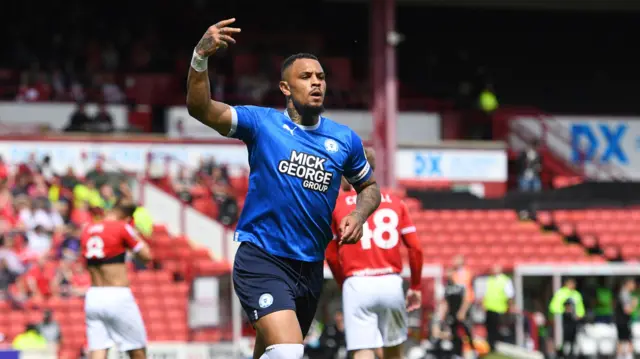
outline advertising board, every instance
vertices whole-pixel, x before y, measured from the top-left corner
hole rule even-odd
[[[520,117],[515,119],[514,124],[534,135],[541,138],[545,138],[546,145],[558,156],[569,163],[584,168],[589,176],[594,179],[604,180],[611,179],[614,175],[636,180],[640,178],[640,118],[628,117],[559,116],[558,116],[554,116],[545,128],[538,118]]]
[[[100,158],[104,158],[110,163],[116,163],[120,169],[132,172],[143,172],[146,168],[149,154],[160,160],[168,156],[175,162],[194,168],[198,167],[202,159],[215,158],[217,162],[239,167],[248,167],[248,153],[246,148],[241,142],[232,140],[211,144],[196,142],[163,140],[138,142],[134,141],[95,142],[72,140],[32,140],[14,141],[0,140],[0,155],[11,164],[25,163],[32,154],[40,159],[47,155],[51,156],[53,168],[57,173],[64,173],[70,166],[78,173],[84,173],[95,165]],[[401,148],[396,153],[396,174],[398,179],[415,179],[463,181],[504,182],[507,177],[507,157],[504,149],[445,149]]]
[[[461,181],[502,182],[507,181],[507,153],[501,149],[488,149],[484,150],[468,149],[416,149],[399,149],[396,155],[396,173],[399,179],[415,179]]]
[[[396,130],[398,144],[431,144],[438,143],[441,139],[441,120],[438,114],[422,112],[402,112],[398,114]],[[223,138],[218,133],[190,117],[185,107],[172,107],[167,110],[167,135],[172,138]],[[323,116],[348,126],[361,136],[364,141],[372,140],[373,120],[371,111],[327,111]]]
[[[55,130],[62,131],[69,123],[70,118],[76,109],[76,105],[69,103],[31,103],[9,102],[0,102],[0,123],[7,125],[22,126],[46,126]],[[128,111],[126,106],[122,105],[107,105],[106,110],[112,117],[115,129],[122,130],[128,128]],[[85,109],[88,116],[93,116],[97,111],[97,106],[94,104],[87,104]]]

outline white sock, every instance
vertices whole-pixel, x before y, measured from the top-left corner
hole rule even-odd
[[[270,346],[266,348],[265,353],[259,359],[302,359],[304,355],[304,346],[301,344],[276,344]]]

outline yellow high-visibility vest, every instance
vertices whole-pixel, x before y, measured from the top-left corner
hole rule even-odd
[[[491,276],[487,281],[486,289],[483,300],[483,303],[485,310],[502,314],[507,312],[508,308],[508,302],[509,298],[505,292],[505,288],[510,278],[503,274],[495,276]]]

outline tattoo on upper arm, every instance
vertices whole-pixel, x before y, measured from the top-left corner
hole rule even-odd
[[[354,189],[355,189],[357,193],[359,193],[364,189],[372,185],[376,185],[377,187],[377,183],[374,177],[372,175],[369,179],[362,183],[357,185],[354,185]]]

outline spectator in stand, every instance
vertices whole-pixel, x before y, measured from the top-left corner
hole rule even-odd
[[[109,210],[113,208],[117,200],[117,198],[114,191],[112,186],[108,184],[105,184],[101,186],[100,190],[101,198],[102,196],[104,206],[102,207],[106,210]]]
[[[41,171],[41,164],[38,160],[35,152],[31,152],[29,156],[27,161],[23,164],[26,168],[29,175],[39,174]]]
[[[539,149],[539,142],[535,140],[529,148],[521,153],[518,160],[519,174],[519,189],[523,191],[539,192],[542,188],[542,183],[540,178],[542,167],[542,158]]]
[[[71,223],[71,221],[70,214],[71,216],[69,202],[65,200],[61,200],[56,202],[55,202],[54,206],[56,211],[60,216],[62,220],[62,222],[66,225]]]
[[[104,206],[104,202],[100,193],[96,187],[96,183],[94,179],[89,178],[89,173],[84,183],[78,183],[73,189],[74,203],[74,207],[82,206],[82,203],[88,203],[88,208],[95,207],[101,208]]]
[[[12,190],[12,195],[15,197],[26,195],[28,194],[28,189],[30,185],[30,174],[24,173],[17,173],[15,179],[15,183]]]
[[[153,220],[148,210],[139,204],[133,214],[133,222],[132,224],[137,231],[145,238],[150,238],[153,233]],[[130,198],[128,200],[132,201]]]
[[[6,164],[2,156],[0,156],[0,181],[6,181],[9,177],[9,172]]]
[[[48,154],[42,160],[40,172],[43,177],[47,182],[52,182],[56,175],[51,163],[51,158]]]
[[[91,120],[85,111],[85,106],[83,102],[78,102],[77,105],[76,111],[71,115],[69,123],[65,129],[66,132],[86,132],[91,123]]]
[[[41,323],[37,327],[42,336],[46,339],[49,344],[60,345],[61,339],[61,329],[59,324],[53,318],[53,313],[49,310],[45,310],[43,314],[43,319]]]
[[[67,84],[64,73],[61,69],[58,68],[53,71],[51,78],[52,87],[53,93],[53,100],[58,101],[64,101],[69,99],[67,91]]]
[[[133,199],[133,196],[131,188],[126,180],[121,180],[118,185],[116,191],[116,197],[131,200]]]
[[[49,190],[48,186],[43,176],[39,174],[33,175],[33,182],[28,188],[28,193],[29,197],[39,199],[47,199]]]
[[[214,167],[212,174],[212,193],[218,205],[218,220],[225,225],[231,225],[237,220],[239,208],[236,200],[233,194],[227,167],[223,166],[224,167]]]
[[[115,79],[112,75],[105,75],[102,80],[102,95],[104,99],[107,103],[122,103],[125,99],[125,95],[118,85],[116,84]]]
[[[0,219],[3,219],[7,225],[13,225],[15,220],[14,207],[13,197],[7,185],[7,181],[0,181]]]
[[[64,235],[64,239],[60,245],[59,252],[59,256],[61,259],[74,260],[78,258],[80,251],[81,247],[80,236],[80,228],[73,224],[69,224],[66,228]]]
[[[222,167],[217,166],[213,168],[211,174],[211,180],[212,184],[211,189],[215,199],[219,202],[223,202],[229,197],[230,193],[230,180],[228,174],[227,167]]]
[[[85,89],[85,85],[83,83],[80,79],[74,79],[71,84],[70,91],[71,99],[74,101],[79,102],[83,102],[86,100],[87,96]]]
[[[27,196],[21,195],[22,196],[17,196],[14,202],[17,215],[18,213],[18,218],[23,227],[29,230],[35,227],[33,215],[32,206],[31,200]]]
[[[66,172],[60,179],[60,187],[68,189],[72,191],[79,182],[76,176],[72,167],[68,167]]]
[[[200,159],[200,163],[198,169],[194,175],[195,176],[201,175],[205,175],[207,177],[212,176],[214,170],[217,166],[217,163],[214,157],[210,157],[208,158],[202,158]]]
[[[64,221],[61,216],[57,211],[57,209],[53,206],[46,200],[39,199],[33,201],[34,205],[33,220],[35,225],[39,225],[43,227],[45,231],[51,233],[61,230],[64,225]]]
[[[51,292],[53,296],[57,296],[68,297],[73,295],[72,290],[72,280],[73,274],[72,267],[73,261],[71,260],[64,259],[60,261],[55,273],[51,281]]]
[[[45,100],[44,96],[41,92],[42,89],[38,86],[34,77],[32,74],[26,72],[21,75],[21,81],[16,99],[16,101],[21,102],[35,102]]]
[[[46,255],[51,248],[52,242],[51,234],[47,232],[42,225],[37,224],[33,229],[34,230],[27,231],[26,235],[28,244],[28,250],[32,252],[42,256]]]
[[[39,299],[48,298],[51,294],[51,282],[55,274],[55,267],[48,260],[48,256],[44,255],[39,257],[35,264],[25,273],[24,284],[25,288],[21,288],[21,292],[23,296]]]
[[[87,172],[85,176],[85,181],[92,181],[95,185],[96,188],[100,188],[109,181],[109,174],[104,170],[103,159],[99,158],[95,163],[95,167]],[[86,186],[91,186],[88,182]]]
[[[8,271],[14,276],[18,276],[24,273],[25,268],[22,262],[17,254],[13,249],[13,241],[11,240],[11,236],[3,234],[4,235],[0,235],[0,260],[2,260]]]
[[[194,184],[193,178],[190,174],[188,168],[182,168],[174,179],[173,182],[173,188],[175,192],[181,200],[185,202],[190,203],[192,199],[189,190]]]
[[[72,265],[71,290],[71,295],[78,297],[84,297],[89,289],[91,285],[91,279],[89,274],[84,265],[78,262],[74,262]]]
[[[24,351],[35,350],[39,350],[46,349],[48,345],[47,340],[40,334],[36,325],[29,322],[26,327],[24,332],[16,336],[12,344],[13,349]]]
[[[111,133],[115,131],[113,119],[111,115],[107,110],[105,103],[99,103],[98,111],[94,117],[91,125],[90,131],[98,133]]]
[[[10,298],[9,286],[14,283],[17,277],[16,273],[12,272],[9,267],[5,258],[0,257],[0,301]]]
[[[85,202],[77,202],[74,207],[71,213],[70,218],[71,223],[75,225],[80,227],[85,224],[92,222],[92,217],[89,211],[89,205]]]

